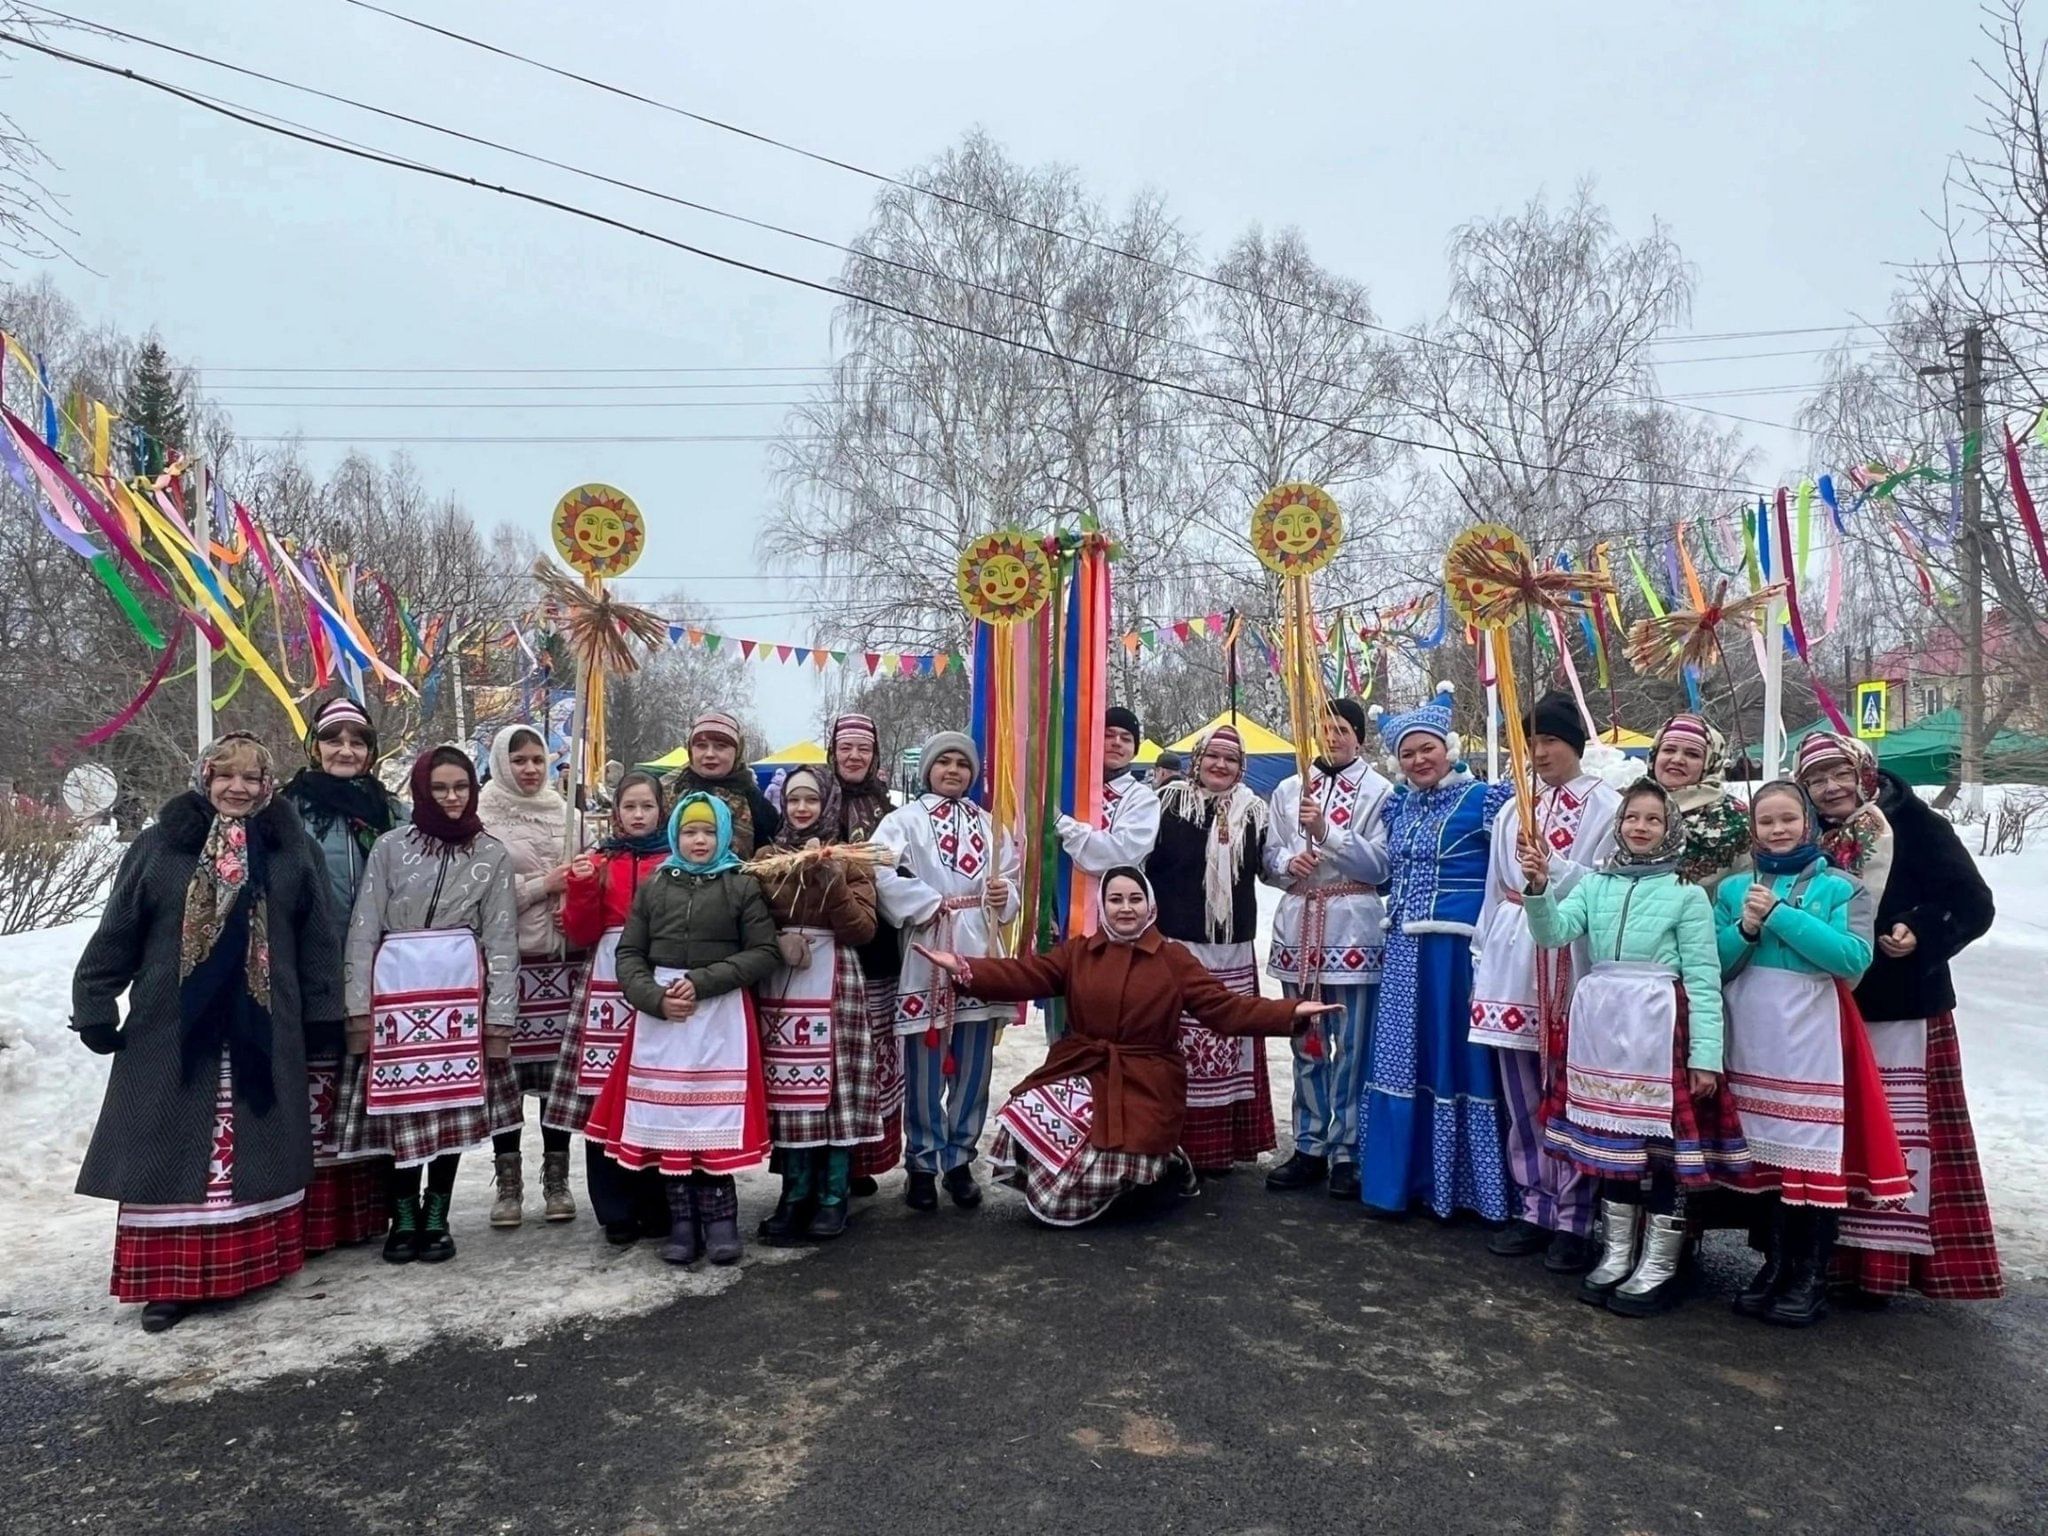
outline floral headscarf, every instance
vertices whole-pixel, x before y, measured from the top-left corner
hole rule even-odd
[[[181,1078],[188,1084],[217,1069],[224,1050],[228,1053],[237,1089],[256,1113],[266,1113],[276,1100],[270,1062],[271,985],[266,892],[266,855],[261,835],[251,837],[249,824],[269,806],[274,792],[274,763],[267,747],[247,733],[235,732],[220,737],[200,753],[193,780],[210,822],[186,889],[180,937]],[[233,817],[215,809],[209,788],[219,766],[243,751],[254,751],[262,783],[261,797],[247,813]]]
[[[1605,863],[1607,871],[1629,878],[1640,878],[1676,872],[1686,850],[1688,831],[1684,817],[1675,797],[1652,779],[1644,779],[1625,791],[1616,819],[1614,850]],[[1632,801],[1653,797],[1662,803],[1665,819],[1664,832],[1659,844],[1641,854],[1630,848],[1621,834],[1621,822]]]

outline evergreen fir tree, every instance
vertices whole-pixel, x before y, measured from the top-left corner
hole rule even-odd
[[[189,423],[182,387],[159,340],[152,334],[145,342],[130,373],[120,411],[129,428],[135,429],[130,444],[130,458],[134,474],[157,475],[165,468],[168,449],[185,446]]]

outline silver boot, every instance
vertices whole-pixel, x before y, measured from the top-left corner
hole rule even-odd
[[[1581,1281],[1579,1298],[1593,1305],[1605,1305],[1616,1286],[1628,1277],[1634,1265],[1643,1209],[1640,1204],[1629,1204],[1604,1199],[1601,1203],[1603,1230],[1601,1257],[1598,1263]]]
[[[500,1229],[519,1228],[523,1220],[523,1165],[521,1152],[497,1153],[494,1160],[496,1197],[489,1213],[489,1226]]]
[[[1662,1214],[1649,1217],[1641,1258],[1634,1272],[1616,1288],[1609,1300],[1609,1310],[1628,1316],[1646,1316],[1664,1311],[1677,1304],[1681,1265],[1688,1233],[1683,1217]]]

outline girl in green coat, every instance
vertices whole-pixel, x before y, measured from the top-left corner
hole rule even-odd
[[[1863,1021],[1849,990],[1871,962],[1874,899],[1861,882],[1828,866],[1817,844],[1818,818],[1803,788],[1789,780],[1761,787],[1751,799],[1755,874],[1731,876],[1716,891],[1715,915],[1727,1010],[1729,1087],[1754,1157],[1755,1169],[1736,1186],[1773,1195],[1764,1265],[1736,1302],[1738,1312],[1788,1326],[1806,1326],[1825,1316],[1827,1268],[1837,1213],[1851,1201],[1885,1206],[1905,1198],[1911,1186]]]
[[[1521,851],[1527,916],[1535,942],[1551,949],[1585,938],[1592,963],[1571,1001],[1566,1062],[1546,1105],[1546,1151],[1602,1182],[1604,1233],[1602,1259],[1581,1284],[1581,1299],[1632,1316],[1664,1311],[1677,1300],[1676,1279],[1686,1234],[1682,1191],[1747,1171],[1748,1156],[1734,1112],[1719,1093],[1722,1058],[1721,978],[1712,911],[1706,892],[1681,880],[1678,867],[1687,842],[1681,809],[1661,786],[1647,779],[1624,794],[1613,856],[1560,900],[1549,891],[1544,851],[1526,842]],[[1645,1221],[1645,1177],[1651,1181]]]

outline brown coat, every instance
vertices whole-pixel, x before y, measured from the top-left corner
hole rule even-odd
[[[1069,940],[1046,955],[1005,960],[974,958],[964,988],[985,1001],[1021,1001],[1062,995],[1067,1003],[1067,1033],[1053,1044],[1043,1065],[1011,1090],[1013,1094],[1076,1075],[1087,1076],[1095,1102],[1090,1144],[1105,1150],[1164,1156],[1178,1145],[1186,1109],[1186,1071],[1179,1045],[1179,1020],[1187,1013],[1213,1032],[1228,1035],[1286,1035],[1295,1031],[1295,1000],[1248,998],[1229,992],[1179,943],[1164,938],[1154,928],[1131,944],[1115,944],[1102,934]]]
[[[779,874],[754,871],[778,928],[805,927],[829,930],[839,944],[855,947],[868,943],[876,935],[876,884],[871,867],[849,861],[833,859]]]

